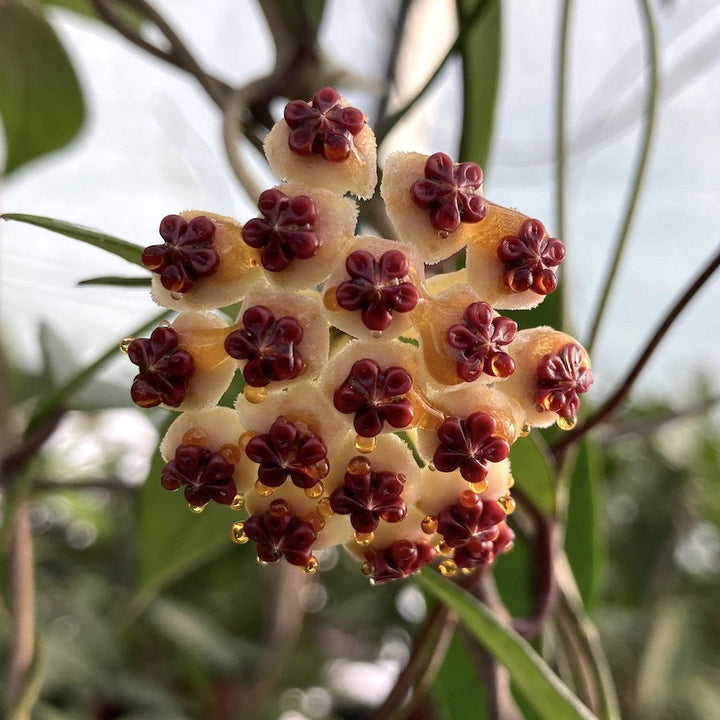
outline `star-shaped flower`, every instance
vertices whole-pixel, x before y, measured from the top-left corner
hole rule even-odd
[[[161,326],[152,331],[149,339],[141,338],[133,340],[128,347],[127,353],[130,360],[139,367],[140,372],[134,378],[131,389],[131,396],[134,402],[141,407],[148,408],[163,404],[173,408],[179,406],[185,397],[189,380],[194,374],[195,366],[192,354],[178,348],[179,338],[178,334],[173,328]]]
[[[424,171],[425,178],[416,181],[411,188],[411,196],[416,205],[430,211],[430,222],[439,232],[453,233],[463,223],[474,223],[483,219],[487,211],[485,199],[478,192],[483,180],[482,169],[475,163],[468,162],[454,164],[451,158],[443,153],[436,153],[428,158]]]
[[[257,543],[257,557],[262,562],[274,562],[283,557],[291,564],[304,567],[311,561],[312,547],[317,538],[317,533],[310,521],[303,520],[290,511],[283,500],[275,500],[264,513],[250,516],[243,524],[243,529],[248,538]]]
[[[211,220],[205,216],[198,216],[188,222],[179,215],[168,215],[161,221],[159,231],[165,243],[161,245],[152,245],[145,248],[141,256],[143,264],[153,272],[159,274],[161,283],[170,292],[184,293],[192,289],[199,280],[215,273],[221,259],[214,245],[216,227]]]
[[[260,259],[264,268],[271,272],[279,272],[286,269],[294,259],[306,260],[316,255],[320,247],[320,241],[314,230],[314,225],[317,219],[317,211],[313,200],[304,194],[290,198],[278,189],[269,189],[261,194],[258,203],[258,208],[263,217],[250,219],[243,227],[242,232],[243,239],[248,246],[261,250]]]
[[[587,392],[594,380],[586,354],[579,344],[568,343],[561,348],[557,354],[548,354],[541,359],[537,371],[538,380],[536,392],[536,408],[540,411],[548,410],[556,413],[561,417],[568,419],[576,418],[579,408],[579,394]]]
[[[388,471],[374,472],[368,469],[368,472],[346,472],[342,486],[333,491],[329,499],[333,511],[338,514],[348,514],[354,530],[359,533],[372,533],[377,527],[381,519],[387,522],[398,522],[406,516],[407,510],[402,494],[404,487],[405,475]]]
[[[326,87],[316,92],[311,103],[300,100],[294,100],[287,104],[284,111],[284,118],[290,130],[288,144],[291,150],[302,156],[317,154],[332,162],[344,162],[354,150],[353,138],[365,127],[365,115],[356,108],[342,105],[342,97],[332,88]]]
[[[354,413],[354,427],[360,437],[374,437],[380,433],[385,422],[395,428],[403,428],[409,425],[413,417],[413,408],[411,403],[405,396],[412,388],[412,378],[404,368],[394,366],[382,371],[378,363],[371,359],[365,358],[355,362],[344,382],[334,393],[334,404],[339,413]]]
[[[300,424],[292,422],[280,415],[275,421],[268,432],[254,436],[246,445],[246,454],[253,461],[259,464],[258,479],[263,485],[275,488],[283,484],[288,476],[297,487],[308,489],[316,485],[328,472],[326,444],[322,439]]]
[[[504,265],[503,279],[507,286],[515,292],[522,292],[530,289],[536,293],[546,295],[552,292],[558,286],[554,268],[561,264],[565,256],[565,246],[559,239],[547,236],[544,226],[539,220],[527,219],[521,226],[517,236],[506,236],[498,246],[497,255]]]
[[[203,507],[212,500],[218,503],[228,505],[232,503],[237,493],[236,486],[233,477],[235,466],[227,462],[219,452],[214,452],[203,446],[182,444],[176,450],[174,459],[165,464],[161,474],[161,486],[170,491],[184,487],[184,497],[192,507]]]
[[[414,309],[418,301],[418,291],[408,279],[409,263],[405,255],[397,250],[385,251],[377,261],[369,251],[359,250],[348,255],[345,265],[350,279],[341,283],[336,289],[336,297],[339,307],[349,311],[360,310],[362,320],[366,327],[372,331],[383,331],[391,324],[393,312],[406,313]]]
[[[476,302],[468,306],[464,312],[463,323],[451,326],[447,331],[446,340],[449,346],[458,351],[456,370],[458,376],[467,382],[475,381],[483,372],[490,376],[503,378],[509,376],[514,370],[515,364],[510,355],[499,349],[513,340],[517,330],[517,324],[508,318],[500,316],[495,317],[491,306],[484,302]]]
[[[368,561],[367,574],[375,584],[379,584],[407,577],[420,569],[434,559],[437,553],[435,549],[425,541],[418,542],[405,538],[396,541],[387,548],[380,551],[369,549],[365,554]]]
[[[490,414],[483,412],[476,412],[464,419],[457,417],[451,417],[445,420],[436,432],[440,443],[433,456],[433,463],[436,469],[445,472],[451,472],[459,468],[461,476],[469,482],[474,483],[484,480],[488,473],[487,462],[499,462],[509,455],[509,443],[504,437],[495,434],[496,421]]]
[[[295,379],[306,366],[297,346],[303,339],[303,331],[296,319],[286,316],[276,320],[272,312],[266,306],[254,306],[244,311],[242,320],[243,328],[234,331],[225,338],[225,350],[231,357],[248,361],[243,370],[243,375],[248,385],[255,387],[263,387],[274,381]]]

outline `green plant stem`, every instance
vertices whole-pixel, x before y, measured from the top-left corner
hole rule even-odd
[[[557,458],[562,456],[569,446],[575,443],[597,425],[604,421],[620,407],[630,392],[640,374],[649,361],[662,340],[685,308],[720,266],[720,247],[715,254],[669,310],[617,389],[601,406],[596,412],[575,428],[564,435],[562,439],[550,448]]]
[[[605,313],[609,299],[615,286],[618,270],[625,251],[630,230],[638,204],[638,200],[646,177],[656,121],[656,112],[659,94],[659,64],[656,29],[649,0],[639,0],[642,13],[642,25],[648,56],[648,84],[642,132],[642,141],[631,183],[620,230],[615,243],[615,247],[610,267],[602,284],[602,294],[594,314],[590,332],[586,345],[587,350],[591,353],[598,335]]]
[[[566,199],[567,177],[567,87],[570,16],[572,9],[572,0],[564,0],[561,11],[561,20],[557,62],[557,74],[555,155],[556,175],[555,202],[556,206],[556,220],[557,232],[560,238],[566,238]]]

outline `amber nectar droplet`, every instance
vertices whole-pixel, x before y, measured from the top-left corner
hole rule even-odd
[[[232,510],[239,510],[245,508],[245,496],[241,493],[235,494],[235,496],[230,506]]]
[[[193,513],[198,514],[202,513],[205,509],[205,505],[197,505],[189,504],[189,508]]]
[[[263,497],[269,497],[274,493],[275,489],[274,487],[267,486],[262,483],[257,479],[254,486],[256,492]]]
[[[437,518],[431,515],[427,515],[421,522],[421,528],[424,533],[429,534],[433,534],[437,529],[438,521],[437,523]]]
[[[372,542],[374,538],[374,533],[370,532],[371,533],[362,533],[356,532],[354,535],[355,540],[359,545],[366,546]]]
[[[337,312],[341,310],[341,308],[337,301],[336,292],[338,287],[331,287],[326,290],[323,295],[323,303],[327,310],[333,312]]]
[[[472,490],[463,491],[459,497],[459,502],[463,507],[470,508],[474,507],[478,502],[480,498],[478,494]]]
[[[182,445],[189,445],[206,446],[208,442],[208,435],[204,429],[195,427],[197,428],[191,428],[184,433],[182,437]]]
[[[515,511],[516,504],[515,500],[509,495],[505,495],[507,496],[502,496],[497,499],[497,503],[502,507],[506,514],[510,514]]]
[[[566,418],[559,415],[556,422],[557,426],[562,430],[567,431],[572,430],[576,426],[577,422],[577,418],[575,417]]]
[[[248,385],[246,385],[243,392],[245,399],[252,404],[257,404],[263,402],[267,396],[267,389],[264,387],[255,387]]]
[[[133,337],[124,337],[119,344],[120,350],[125,354],[127,354],[130,346],[134,339]]]
[[[249,539],[248,535],[244,532],[244,522],[235,522],[231,528],[231,537],[233,541],[237,544],[245,544]]]
[[[311,499],[315,499],[320,497],[323,493],[324,489],[324,486],[322,482],[318,482],[311,487],[304,490],[306,496]]]
[[[307,564],[303,568],[304,572],[308,574],[312,574],[316,573],[319,567],[319,562],[315,556],[311,556]]]
[[[373,452],[376,446],[376,438],[374,437],[367,438],[358,435],[355,439],[355,446],[358,451],[367,454]]]
[[[330,499],[326,497],[319,502],[317,508],[319,514],[325,517],[331,517],[335,514],[331,506]]]
[[[456,574],[458,569],[456,563],[451,559],[446,559],[439,564],[439,570],[442,575],[446,577],[451,577]]]
[[[473,492],[482,495],[488,488],[488,482],[485,478],[485,480],[479,481],[471,484],[470,486]]]

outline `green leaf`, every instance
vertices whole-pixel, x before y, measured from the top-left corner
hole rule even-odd
[[[190,511],[181,491],[173,493],[161,488],[160,477],[164,462],[159,453],[156,453],[141,493],[138,521],[139,573],[138,582],[139,592],[135,602],[135,611],[141,611],[162,589],[184,577],[232,546],[230,528],[240,515],[226,507],[211,502],[200,515]]]
[[[97,15],[90,0],[40,0],[44,5],[60,7],[71,11],[83,16],[97,19]]]
[[[585,607],[589,608],[592,604],[597,586],[601,560],[600,522],[601,518],[600,484],[602,477],[602,460],[597,448],[593,443],[586,440],[581,443],[575,464],[571,482],[566,526],[565,549]]]
[[[544,514],[552,516],[555,511],[555,489],[551,467],[551,456],[543,438],[538,433],[534,432],[528,436],[520,439],[512,445],[510,452],[510,459],[513,476],[519,490]]]
[[[146,269],[142,262],[141,257],[143,248],[127,241],[102,233],[94,229],[51,218],[24,214],[8,213],[0,215],[1,220],[21,222],[43,228],[89,244],[122,258],[134,264]]]
[[[131,277],[109,276],[100,276],[79,281],[77,286],[91,286],[96,285],[126,287],[150,287],[152,280],[148,277]]]
[[[43,16],[40,6],[18,0],[6,0],[0,3],[0,109],[7,150],[5,165],[6,175],[32,160],[67,144],[78,134],[84,121],[85,109],[81,87],[66,52],[52,27]]]
[[[489,608],[460,587],[433,571],[425,570],[419,576],[420,583],[453,610],[476,638],[496,659],[506,667],[515,686],[543,720],[596,720],[594,716],[555,674],[529,643],[500,621]]]
[[[458,43],[462,59],[463,91],[464,104],[460,145],[458,157],[463,161],[473,161],[484,167],[489,156],[494,124],[494,115],[499,83],[501,56],[501,0],[456,0],[459,25],[464,28],[463,20],[469,18],[474,12],[479,11],[474,25],[463,33]]]
[[[486,700],[482,684],[478,682],[477,670],[462,640],[456,631],[451,642],[440,671],[433,686],[433,692],[436,702],[444,710],[443,717],[449,720],[463,718],[480,717],[478,710],[485,706]]]

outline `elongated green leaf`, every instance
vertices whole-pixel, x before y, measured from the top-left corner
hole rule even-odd
[[[543,513],[547,515],[555,514],[555,489],[550,466],[550,458],[548,449],[542,437],[534,432],[530,436],[521,439],[511,447],[510,458],[513,475],[517,486],[528,499]]]
[[[93,229],[52,218],[23,214],[7,213],[0,215],[1,220],[21,222],[43,228],[84,242],[111,253],[145,269],[141,259],[143,248],[137,245]]]
[[[580,447],[571,482],[566,526],[565,549],[586,609],[591,606],[596,588],[601,562],[600,525],[600,484],[602,473],[601,458],[597,449],[590,441],[584,441]]]
[[[527,641],[502,623],[484,604],[456,585],[432,571],[423,571],[418,578],[423,586],[452,608],[482,645],[501,663],[506,667],[517,689],[544,720],[596,720],[594,716],[553,672]]]
[[[85,109],[81,88],[68,56],[52,27],[43,16],[40,6],[19,0],[6,0],[0,3],[0,113],[4,130],[7,152],[5,163],[5,174],[9,174],[24,164],[44,154],[62,147],[77,135],[84,121]]]
[[[444,717],[448,719],[480,717],[478,710],[486,705],[485,695],[483,685],[477,681],[477,670],[467,650],[457,632],[451,642],[440,671],[433,686],[433,694],[437,704],[444,709]]]
[[[148,277],[130,277],[108,276],[101,276],[78,281],[78,286],[90,286],[99,285],[125,287],[150,287],[152,280]]]
[[[463,34],[459,43],[462,62],[464,104],[461,139],[458,158],[464,161],[472,161],[484,166],[489,156],[494,123],[495,108],[499,82],[501,55],[501,15],[500,0],[457,0],[456,5],[460,24],[482,5],[474,26]]]

